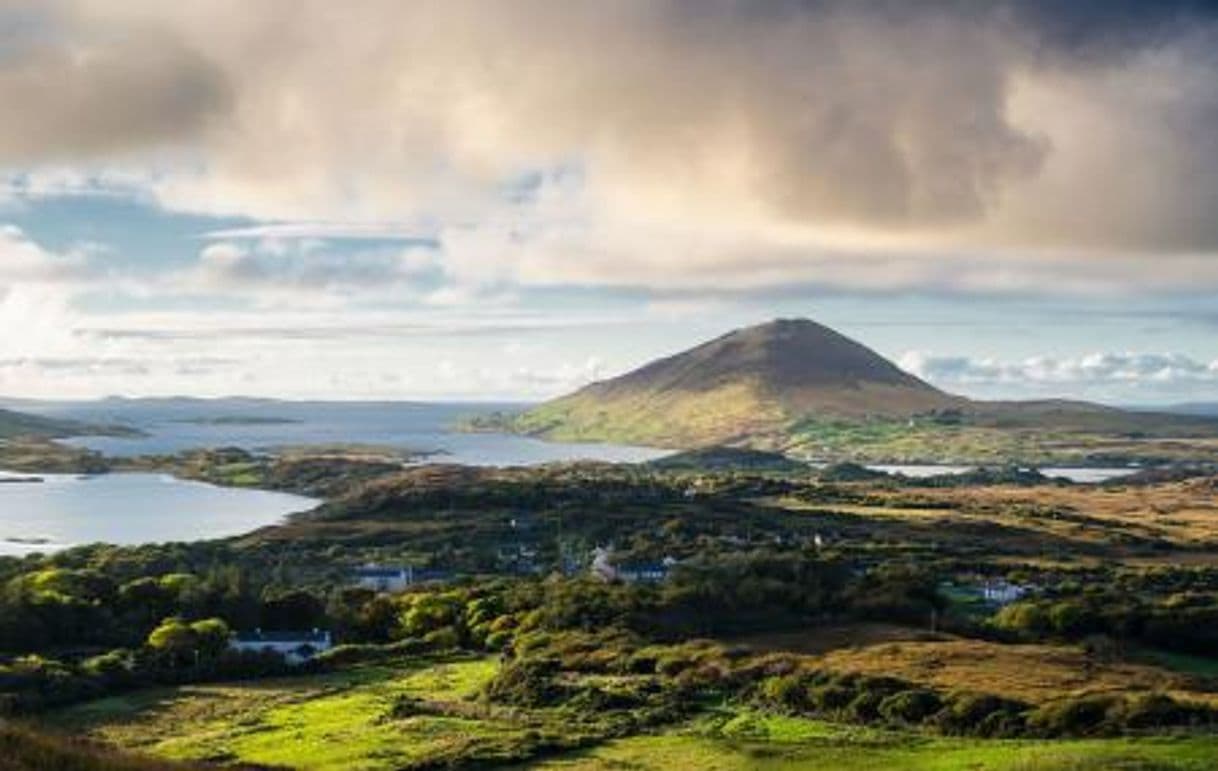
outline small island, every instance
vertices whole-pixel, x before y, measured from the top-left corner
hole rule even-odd
[[[0,484],[26,484],[41,483],[45,481],[41,476],[0,476]]]
[[[27,546],[37,546],[48,545],[53,543],[52,539],[41,537],[6,537],[2,540],[6,543]]]

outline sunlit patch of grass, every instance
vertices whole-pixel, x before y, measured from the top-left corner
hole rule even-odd
[[[1194,771],[1212,768],[1212,759],[1218,751],[1218,736],[1059,741],[1022,741],[943,738],[910,733],[843,726],[819,721],[742,712],[713,723],[703,719],[688,727],[657,735],[643,735],[620,739],[530,767],[574,771],[665,771],[672,768],[694,768],[715,771],[886,771],[893,768],[920,771]]]
[[[340,673],[243,683],[157,689],[91,702],[68,709],[53,717],[55,726],[120,746],[138,748],[152,754],[173,759],[249,763],[312,769],[390,769],[432,757],[456,754],[473,742],[501,740],[521,732],[518,727],[498,721],[426,715],[395,718],[394,705],[401,696],[432,700],[461,700],[475,694],[497,669],[494,660],[470,658],[392,666],[361,667]]]

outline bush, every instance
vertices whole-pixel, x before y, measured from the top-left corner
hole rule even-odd
[[[1009,736],[1013,726],[1022,725],[1022,714],[1029,708],[1025,704],[988,694],[958,693],[952,695],[935,719],[939,728],[946,733],[986,736]]]
[[[936,692],[923,689],[901,691],[888,696],[879,704],[879,713],[887,722],[912,725],[923,723],[935,715],[942,707],[942,701]]]
[[[859,690],[847,706],[846,711],[848,717],[856,721],[866,723],[875,721],[879,716],[879,707],[884,699],[884,694],[876,690]]]
[[[560,700],[561,692],[553,680],[559,669],[558,661],[551,659],[524,659],[507,664],[499,672],[484,688],[484,695],[488,700],[499,703],[525,707],[538,707],[551,705]]]
[[[1117,697],[1105,696],[1086,696],[1078,698],[1067,699],[1043,705],[1028,715],[1028,727],[1038,735],[1050,737],[1069,736],[1082,736],[1103,733],[1112,728],[1107,719],[1110,711],[1119,711],[1120,702]]]
[[[695,666],[696,662],[693,658],[685,655],[677,654],[661,657],[656,663],[656,672],[667,677],[674,677],[685,670]]]
[[[809,701],[818,711],[831,712],[846,708],[855,696],[852,689],[839,685],[830,684],[810,689],[808,695]]]
[[[1108,720],[1128,729],[1146,729],[1188,724],[1196,718],[1203,717],[1198,710],[1190,708],[1161,693],[1146,693],[1129,697],[1109,711]]]
[[[761,684],[759,690],[759,697],[766,706],[786,711],[797,712],[808,710],[811,706],[808,696],[807,685],[804,678],[798,675],[786,675],[767,678]]]
[[[443,651],[455,649],[460,646],[460,636],[457,630],[452,627],[444,627],[429,632],[423,636],[423,641],[430,649],[438,651]]]
[[[1048,613],[1042,605],[1031,601],[1023,601],[1007,605],[997,612],[993,618],[993,625],[1000,630],[1012,633],[1026,639],[1039,639],[1052,630],[1052,623]]]

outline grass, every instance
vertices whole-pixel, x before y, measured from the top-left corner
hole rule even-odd
[[[513,750],[527,745],[541,718],[554,730],[579,731],[576,726],[563,727],[560,714],[527,716],[472,705],[469,700],[497,670],[494,658],[456,658],[359,667],[339,673],[251,682],[156,689],[87,703],[53,714],[51,724],[60,731],[170,760],[307,769],[377,771],[483,760],[480,768],[521,756]],[[579,771],[667,771],[675,767],[716,771],[786,771],[914,769],[929,771],[1098,771],[1104,769],[1192,771],[1211,768],[1218,753],[1218,735],[1055,741],[965,739],[839,724],[732,708],[714,709],[678,728],[626,737],[532,761],[528,768]],[[453,710],[395,712],[395,703],[404,695]]]
[[[1212,694],[1192,690],[1193,685],[1187,676],[1155,666],[1119,661],[1107,662],[1090,660],[1080,648],[1071,646],[1000,644],[976,640],[955,639],[951,640],[893,642],[854,648],[833,650],[820,657],[820,666],[833,671],[851,671],[874,675],[890,675],[944,690],[966,690],[1001,694],[1036,704],[1069,696],[1130,691],[1167,691],[1195,700],[1211,700]]]
[[[1201,736],[1102,740],[1040,741],[984,740],[924,737],[920,735],[840,726],[813,720],[739,713],[697,722],[683,729],[661,734],[629,737],[531,766],[531,768],[573,771],[666,771],[673,768],[695,768],[707,771],[882,771],[897,769],[924,771],[1197,771],[1211,768],[1218,751],[1218,737]]]
[[[496,671],[494,660],[480,658],[433,662],[423,665],[362,667],[336,674],[241,683],[158,689],[95,701],[63,711],[53,717],[52,724],[59,729],[168,759],[255,764],[311,769],[393,769],[460,752],[473,742],[503,740],[521,731],[516,725],[494,720],[424,715],[396,718],[392,712],[397,697],[406,696],[432,701],[458,701],[473,695]]]
[[[1007,485],[955,488],[890,488],[860,487],[868,496],[865,501],[828,502],[791,495],[766,499],[766,504],[815,520],[839,532],[839,538],[876,539],[877,532],[890,541],[926,543],[948,548],[969,548],[993,562],[1000,555],[1022,554],[1019,562],[1033,562],[1048,557],[1069,558],[1074,564],[1100,557],[1136,564],[1213,565],[1218,558],[1211,546],[1218,541],[1218,509],[1212,489],[1196,480],[1142,487],[1100,486],[1088,485],[1021,487]]]
[[[820,625],[796,631],[757,633],[730,637],[722,640],[732,646],[760,652],[779,652],[818,655],[839,649],[863,647],[882,643],[947,639],[945,635],[930,633],[927,629],[872,622]]]
[[[197,767],[132,756],[70,738],[43,734],[21,727],[0,722],[0,769],[7,771],[179,771]]]

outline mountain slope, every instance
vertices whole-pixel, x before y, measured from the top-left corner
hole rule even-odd
[[[781,320],[738,330],[686,351],[653,362],[622,376],[596,383],[520,414],[474,425],[561,440],[624,442],[682,449],[722,445],[791,452],[803,457],[830,460],[978,463],[1074,463],[1177,462],[1181,460],[1218,459],[1218,419],[1131,411],[1078,401],[980,402],[942,391],[904,371],[870,349],[810,320]]]
[[[905,372],[870,349],[810,320],[780,320],[732,332],[680,354],[661,359],[614,379],[594,383],[570,395],[546,403],[516,418],[513,427],[516,431],[564,439],[628,441],[678,447],[731,443],[778,444],[792,422],[812,415],[832,419],[905,418],[912,415],[964,407],[967,401],[943,392]]]

